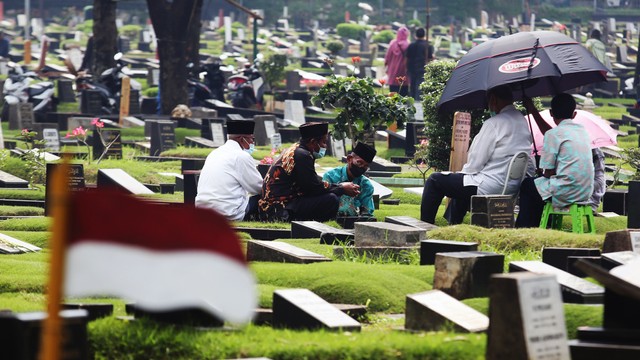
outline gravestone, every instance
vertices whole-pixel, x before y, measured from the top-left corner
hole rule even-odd
[[[338,229],[328,225],[315,221],[291,221],[291,238],[316,238],[320,239],[320,242],[324,244],[347,243],[353,239],[354,235],[352,231],[342,229]]]
[[[193,307],[189,307],[173,310],[154,311],[138,306],[134,303],[129,303],[125,305],[125,310],[127,314],[132,314],[136,319],[145,318],[157,322],[174,325],[204,328],[222,328],[224,325],[224,321],[210,313],[199,308]]]
[[[87,321],[91,322],[100,318],[111,316],[113,313],[114,305],[109,303],[63,303],[62,308],[66,310],[77,310],[81,309],[87,311]]]
[[[489,228],[510,228],[514,227],[514,204],[512,196],[508,195],[475,195],[471,197],[471,224]]]
[[[160,120],[151,122],[151,141],[150,156],[159,156],[162,152],[176,147],[175,132],[175,123],[170,120]]]
[[[640,181],[629,181],[628,190],[629,188],[628,199],[630,204],[637,204],[634,206],[629,206],[628,211],[627,228],[634,229],[640,229],[640,206],[636,205],[640,203]]]
[[[413,227],[399,225],[390,223],[380,222],[359,222],[354,224],[354,245],[358,247],[371,246],[398,246],[417,245],[419,241],[425,239],[426,233],[424,230]]]
[[[37,252],[41,250],[41,248],[14,238],[6,234],[0,233],[0,253],[15,254],[31,252]]]
[[[249,240],[247,243],[247,261],[263,261],[283,263],[291,263],[306,264],[310,263],[331,261],[332,260],[324,256],[295,246],[284,242],[278,241]]]
[[[503,273],[504,263],[504,255],[489,252],[475,251],[460,252],[442,253],[436,254],[433,288],[441,290],[458,299],[463,299],[475,297],[484,297],[488,295],[488,286],[491,275]]]
[[[13,105],[9,105],[9,129],[16,130],[27,129],[31,129],[35,121],[34,119],[33,104],[29,103],[20,103]]]
[[[271,148],[274,149],[279,149],[282,145],[282,136],[278,133],[276,133],[272,135],[270,139]]]
[[[152,194],[154,193],[145,186],[123,170],[121,169],[99,169],[97,179],[97,188],[106,187],[113,188],[127,192],[127,193],[139,195],[146,194]]]
[[[564,310],[558,284],[553,275],[542,275],[527,273],[517,274],[500,274],[493,277],[490,284],[489,321],[486,355],[486,360],[511,359],[521,359],[540,360],[547,359],[570,360],[564,316]]]
[[[44,322],[48,315],[44,312],[32,312],[24,313],[0,312],[0,345],[3,359],[22,360],[38,359],[41,345],[41,335]],[[60,312],[61,328],[61,338],[60,351],[61,359],[68,360],[82,360],[89,359],[87,324],[87,310],[64,310]]]
[[[328,152],[327,150],[328,155],[341,159],[347,155],[348,154],[346,150],[345,141],[345,139],[339,140],[332,136],[329,137]]]
[[[25,180],[6,172],[0,170],[0,188],[28,188],[29,182]]]
[[[601,256],[569,256],[566,261],[567,263],[567,271],[571,274],[584,279],[587,275],[576,267],[577,262],[581,260],[587,261],[594,264],[598,266],[602,266],[602,260]]]
[[[405,154],[408,158],[409,157],[413,158],[415,151],[415,145],[420,144],[422,140],[426,140],[426,136],[424,133],[425,124],[418,122],[409,122],[405,125],[406,129]]]
[[[336,222],[344,229],[354,229],[355,223],[358,222],[375,222],[378,220],[374,217],[372,216],[368,216],[362,215],[364,216],[340,216],[336,217]]]
[[[461,170],[463,166],[467,161],[467,155],[469,146],[471,127],[471,114],[466,112],[455,112],[454,117],[454,121],[452,133],[452,137],[450,159],[449,171],[457,172]]]
[[[603,302],[604,291],[602,287],[570,274],[569,273],[539,261],[514,261],[509,263],[509,272],[513,272],[526,271],[539,274],[555,275],[559,284],[561,285],[563,301],[567,303],[594,304],[599,304]]]
[[[603,245],[602,253],[625,251],[633,251],[640,254],[640,229],[624,229],[626,230],[611,231],[606,233]]]
[[[144,120],[138,118],[133,116],[126,116],[122,118],[122,127],[125,128],[139,127],[143,127],[146,125],[145,124]]]
[[[378,156],[375,156],[373,160],[369,165],[369,169],[373,171],[378,171],[397,172],[401,172],[402,168],[400,165],[391,162],[385,159]]]
[[[426,331],[439,331],[445,329],[450,329],[452,324],[455,332],[483,332],[487,330],[489,325],[489,318],[483,314],[445,293],[439,290],[433,290],[406,296],[405,325],[405,330]]]
[[[184,145],[187,147],[209,148],[214,148],[218,147],[214,144],[214,142],[208,139],[206,139],[202,137],[194,137],[186,136],[184,140]]]
[[[293,122],[296,127],[300,126],[306,122],[305,117],[304,106],[302,101],[296,100],[285,100],[285,104],[284,119]]]
[[[613,212],[619,215],[627,215],[628,207],[627,201],[628,191],[627,189],[608,189],[603,196],[602,207],[603,205],[603,212]]]
[[[409,216],[386,216],[384,221],[390,223],[406,226],[415,227],[423,230],[428,231],[438,228],[438,226],[419,220]]]
[[[98,135],[98,131],[93,132],[94,141],[93,142],[93,159],[97,160],[102,158],[103,159],[115,158],[116,159],[122,159],[122,143],[120,130],[106,129],[101,129]],[[111,144],[108,148],[106,147]]]
[[[83,164],[74,164],[72,163],[67,166],[69,166],[69,170],[67,178],[68,182],[68,189],[71,191],[81,191],[85,190],[85,181]],[[51,193],[50,187],[52,183],[52,177],[54,170],[61,164],[50,163],[46,164],[45,209],[45,216],[49,215],[50,210],[49,208]]]
[[[301,82],[302,78],[298,72],[294,71],[288,71],[286,74],[286,90],[290,92],[299,90],[301,89],[300,84],[300,80]]]
[[[603,253],[601,256],[601,266],[607,270],[610,270],[618,266],[627,264],[634,260],[640,259],[640,254],[632,251],[622,251],[618,252]]]
[[[262,146],[269,145],[273,136],[277,133],[276,119],[275,115],[254,115],[255,126],[254,133],[256,146]]]
[[[564,271],[568,271],[569,269],[567,261],[568,257],[573,256],[600,256],[600,250],[596,248],[570,248],[548,247],[544,247],[542,251],[542,261],[545,263]]]
[[[43,128],[40,133],[44,142],[44,150],[52,152],[60,152],[60,138],[59,133],[57,127],[54,128]]]
[[[453,252],[476,251],[478,250],[478,243],[472,242],[453,241],[447,240],[439,240],[429,239],[420,241],[420,265],[435,265],[436,254],[441,253]]]
[[[405,149],[406,147],[406,130],[402,130],[397,132],[387,129],[386,131],[388,135],[388,148],[391,149]]]
[[[73,81],[66,79],[60,79],[57,81],[58,93],[57,97],[60,102],[76,102],[76,98],[75,93],[73,89]]]
[[[309,290],[305,289],[287,289],[283,290],[275,290],[273,294],[273,326],[297,329],[319,329],[353,331],[360,331],[361,327],[360,323],[348,316],[331,304]]]
[[[80,104],[80,109],[82,114],[98,114],[102,113],[102,108],[103,94],[98,90],[94,90],[88,89],[82,91],[81,95]]]
[[[214,147],[218,147],[223,146],[227,139],[226,129],[224,125],[225,121],[224,119],[203,119],[201,133],[202,137],[207,139],[212,140]]]

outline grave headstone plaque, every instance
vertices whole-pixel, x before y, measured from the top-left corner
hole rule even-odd
[[[30,129],[33,125],[35,121],[34,115],[33,104],[29,103],[20,103],[18,109],[19,109],[20,127]]]
[[[143,194],[153,194],[153,192],[126,172],[121,169],[100,169],[98,172],[97,183],[97,187],[110,187],[125,191],[129,193],[138,195]]]
[[[603,245],[602,253],[625,251],[632,251],[640,253],[640,229],[624,229],[626,230],[611,231],[606,233]]]
[[[58,91],[58,98],[60,102],[76,102],[75,93],[73,89],[73,84],[72,80],[64,79],[60,79],[57,81]]]
[[[435,265],[436,254],[441,253],[453,252],[474,251],[478,251],[478,243],[472,242],[453,241],[447,240],[439,240],[429,239],[420,241],[420,265]]]
[[[420,144],[421,140],[426,140],[426,136],[424,133],[425,124],[417,122],[408,122],[406,125],[406,130],[405,155],[408,157],[413,157],[415,153],[415,145]]]
[[[605,253],[601,255],[601,263],[603,268],[610,270],[615,267],[626,264],[636,259],[640,258],[640,254],[630,251],[621,251],[619,252],[615,252]]]
[[[331,261],[332,260],[324,256],[295,246],[284,242],[278,241],[249,240],[247,243],[247,261],[265,261],[283,263],[297,263],[302,264]]]
[[[264,146],[270,144],[271,138],[277,132],[276,127],[276,117],[273,115],[254,115],[255,126],[254,133],[256,146]]]
[[[514,213],[513,198],[509,195],[474,195],[471,199],[471,224],[491,228],[512,228],[514,225]]]
[[[502,274],[492,277],[490,286],[489,323],[486,360],[509,359],[519,359],[542,360],[547,359],[570,360],[564,317],[564,310],[560,293],[560,288],[553,275],[541,275],[526,273],[518,274]]]
[[[302,101],[298,100],[285,100],[285,104],[284,119],[291,121],[298,126],[305,123],[305,118],[304,107]]]
[[[305,289],[287,289],[274,291],[273,300],[273,323],[274,327],[284,327],[298,329],[314,329],[323,328],[329,330],[360,331],[361,327],[360,323],[348,316],[331,304],[309,290]]]
[[[93,152],[93,159],[97,160],[102,158],[103,159],[113,158],[118,159],[122,159],[122,144],[120,130],[102,129],[98,135],[98,131],[94,131]]]
[[[29,182],[25,180],[6,172],[0,170],[0,187],[5,188],[28,188]]]
[[[488,290],[489,280],[492,274],[497,274],[502,273],[504,264],[504,255],[489,252],[473,251],[467,251],[465,252],[458,252],[442,253],[436,254],[433,289],[439,289],[458,299],[487,296]]]
[[[270,139],[271,141],[271,148],[274,149],[279,149],[282,145],[282,136],[278,133],[276,133],[272,135]]]
[[[454,117],[453,130],[451,143],[450,164],[449,171],[457,172],[461,170],[463,166],[467,161],[467,155],[469,147],[470,134],[471,130],[471,114],[464,112],[455,112]]]
[[[564,271],[568,271],[568,265],[567,261],[568,257],[573,256],[600,256],[600,250],[596,248],[570,248],[548,247],[544,247],[542,251],[542,261],[545,263],[553,266]]]
[[[627,189],[608,189],[605,193],[603,197],[603,212],[613,212],[619,215],[627,215],[628,207],[627,201],[628,191]]]
[[[223,145],[226,141],[227,137],[226,130],[224,126],[225,120],[223,119],[203,119],[202,124],[201,133],[202,137],[208,139],[212,141],[215,147],[219,147]]]
[[[358,222],[354,224],[354,244],[357,246],[395,246],[418,245],[420,241],[426,239],[426,231],[413,227],[405,226],[383,222]]]
[[[384,221],[395,224],[406,226],[410,226],[418,228],[423,230],[428,231],[438,228],[438,226],[419,220],[409,216],[387,216]]]
[[[291,221],[291,238],[316,238],[320,239],[320,242],[325,244],[344,243],[351,241],[354,236],[352,231],[335,228],[326,224],[314,221]]]
[[[604,294],[603,288],[597,285],[549,265],[539,261],[513,261],[509,263],[509,272],[513,272],[526,271],[539,274],[544,274],[555,275],[559,284],[561,285],[563,301],[567,303],[598,304],[602,303]]]
[[[68,189],[71,191],[81,191],[85,190],[85,181],[83,164],[75,164],[71,163],[73,164],[69,164],[68,183]],[[48,215],[50,210],[49,208],[51,192],[50,187],[53,172],[60,164],[51,163],[47,163],[46,166],[45,206],[45,215]]]
[[[293,91],[300,90],[300,82],[302,78],[298,72],[294,71],[288,71],[286,75],[286,87],[287,91]]]
[[[433,290],[420,293],[407,295],[406,299],[405,322],[405,329],[409,330],[426,331],[436,331],[441,330],[448,325],[452,324],[455,331],[464,332],[483,332],[487,330],[489,325],[489,318],[483,314],[443,292],[439,290]]]
[[[103,96],[101,92],[97,90],[83,90],[81,95],[80,108],[82,114],[100,114],[102,107]]]
[[[176,147],[175,136],[175,123],[170,120],[159,120],[151,123],[151,144],[150,155],[154,156],[158,156],[164,151],[175,148]]]

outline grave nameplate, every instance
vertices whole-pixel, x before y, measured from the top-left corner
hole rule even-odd
[[[469,146],[471,127],[471,114],[464,112],[456,112],[454,115],[454,121],[451,145],[450,162],[449,171],[457,172],[461,170],[463,166],[467,161],[467,154]]]
[[[472,242],[453,241],[445,240],[434,240],[430,239],[420,241],[420,265],[431,265],[435,264],[436,254],[441,253],[453,252],[476,251],[478,250],[478,243]]]
[[[443,292],[439,290],[433,290],[420,293],[407,295],[406,300],[405,323],[405,329],[409,330],[428,331],[438,331],[446,328],[448,324],[453,324],[454,331],[467,332],[483,332],[487,330],[489,325],[489,318],[483,314]]]
[[[610,270],[617,266],[624,265],[636,259],[640,258],[640,254],[632,251],[622,251],[618,252],[603,253],[601,256],[601,262],[604,269]]]
[[[59,79],[57,83],[58,87],[58,98],[60,102],[76,102],[75,93],[73,89],[73,84],[72,80],[63,79]]]
[[[0,188],[28,188],[29,182],[25,180],[13,175],[3,171],[0,171]]]
[[[494,276],[491,281],[489,312],[490,316],[487,345],[486,360],[506,359],[521,359],[540,360],[547,359],[570,360],[564,317],[564,311],[558,284],[552,275],[523,274],[502,274]]]
[[[278,241],[249,240],[247,243],[247,261],[265,261],[283,263],[297,263],[302,264],[331,261],[332,260],[324,256],[295,246],[284,242]]]
[[[256,146],[264,146],[269,144],[272,136],[277,132],[275,127],[276,119],[275,115],[254,115],[255,126],[254,133]]]
[[[568,248],[548,247],[544,247],[542,251],[542,262],[553,266],[564,271],[568,271],[568,265],[567,260],[569,256],[600,256],[600,250],[596,248]]]
[[[284,327],[298,329],[312,329],[323,328],[329,330],[360,331],[361,327],[360,323],[348,316],[331,304],[327,302],[317,295],[306,289],[286,289],[274,291],[273,300],[273,323],[274,327]]]
[[[86,114],[98,114],[102,113],[102,108],[103,96],[101,92],[97,90],[83,90],[81,96],[81,101],[80,103],[81,113]]]
[[[85,188],[85,181],[83,164],[69,164],[69,169],[67,178],[68,180],[68,189],[71,191],[83,191]],[[50,163],[46,164],[45,209],[45,215],[49,215],[49,208],[51,192],[50,185],[52,182],[52,177],[54,170],[61,164]]]
[[[424,132],[425,124],[420,122],[408,122],[406,125],[405,151],[405,155],[412,158],[415,153],[415,145],[420,144],[421,140],[426,140],[426,136]]]
[[[304,106],[302,101],[298,100],[285,100],[285,104],[284,119],[292,121],[296,126],[296,127],[305,123],[305,119]]]
[[[123,170],[121,169],[99,169],[97,180],[97,187],[110,187],[125,191],[129,193],[138,195],[143,194],[152,194],[154,193],[145,186]]]
[[[471,197],[471,224],[491,228],[512,228],[514,225],[514,213],[513,198],[509,195],[475,195]]]
[[[439,289],[458,299],[487,296],[490,275],[502,273],[504,261],[504,255],[489,252],[473,251],[467,251],[465,252],[458,252],[442,253],[436,254],[433,289]]]
[[[220,147],[226,142],[227,138],[226,130],[224,125],[225,121],[224,119],[202,119],[201,135],[202,137],[213,141],[215,147]]]
[[[330,144],[331,154],[329,154],[339,159],[342,159],[345,155],[346,157],[347,153],[345,147],[344,139],[342,140],[338,140],[331,136],[330,139]]]
[[[170,120],[159,120],[151,123],[151,144],[150,155],[155,156],[159,156],[162,152],[176,147],[175,136],[175,123]]]
[[[423,230],[428,231],[438,228],[438,226],[419,220],[409,216],[387,216],[384,221],[390,223],[406,226],[410,226],[418,228]]]
[[[33,104],[29,103],[20,103],[18,108],[20,121],[20,128],[22,129],[26,128],[30,130],[35,122],[33,107]]]
[[[405,226],[383,222],[359,222],[354,224],[354,244],[357,246],[396,246],[417,245],[419,241],[425,239],[426,233],[424,230],[413,227]]]
[[[17,239],[5,234],[0,233],[0,246],[3,248],[0,248],[0,253],[18,253],[37,252],[41,250],[41,248]]]
[[[216,147],[213,141],[206,139],[202,137],[193,137],[187,136],[184,140],[184,145],[187,147],[209,148],[214,148]]]
[[[278,133],[276,133],[272,135],[270,139],[272,149],[279,149],[282,145],[282,136]]]
[[[108,130],[102,129],[100,132],[94,131],[93,136],[94,136],[93,147],[93,159],[97,160],[100,159],[110,159],[108,158],[122,159],[122,144],[120,130]]]
[[[240,121],[247,120],[242,116],[244,115],[238,114],[228,114],[227,116],[229,120],[235,120]]]
[[[388,148],[391,149],[405,149],[406,147],[406,130],[401,130],[397,132],[392,131],[388,129],[386,131],[388,135]]]
[[[375,156],[373,160],[369,165],[369,169],[373,171],[380,171],[397,172],[401,172],[402,168],[400,165],[391,162],[381,157]]]
[[[42,135],[44,143],[44,147],[46,151],[56,152],[60,151],[60,140],[59,133],[57,128],[46,128],[42,130]]]
[[[316,221],[291,221],[291,238],[319,238],[321,243],[326,244],[344,243],[349,242],[353,239],[354,235],[352,231],[342,229],[338,229]]]
[[[22,360],[38,359],[41,342],[42,327],[48,315],[44,312],[14,313],[10,312],[4,313],[0,311],[0,344],[3,359]],[[82,360],[89,359],[88,337],[87,330],[87,310],[64,310],[60,312],[61,322],[61,343],[60,358],[66,360]]]
[[[561,284],[563,301],[567,303],[598,304],[602,303],[604,294],[604,290],[602,287],[570,274],[569,273],[539,261],[514,261],[509,264],[509,272],[527,271],[533,273],[555,275],[560,286]]]
[[[603,245],[602,253],[626,251],[632,251],[640,253],[640,229],[624,229],[626,230],[611,231],[606,233]]]

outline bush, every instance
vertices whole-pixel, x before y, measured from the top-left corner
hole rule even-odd
[[[143,96],[148,97],[157,97],[158,93],[158,87],[152,87],[145,89],[143,92]]]
[[[407,27],[422,27],[422,22],[418,19],[412,19],[408,21],[407,22]]]
[[[325,46],[334,56],[344,48],[344,44],[340,41],[330,41]]]
[[[266,83],[272,88],[278,82],[282,81],[285,77],[285,68],[288,64],[287,60],[287,56],[282,54],[273,54],[260,64],[260,69],[262,73],[265,78]]]
[[[591,19],[593,12],[593,8],[589,7],[562,7],[554,6],[550,4],[543,4],[539,6],[536,16],[539,16],[541,19],[544,18],[554,19],[558,21],[566,23],[572,21],[570,20],[576,18],[585,19]]]
[[[346,37],[346,38],[359,40],[361,36],[365,33],[367,27],[363,25],[347,23],[337,24],[336,30],[338,35],[342,37]]]
[[[138,25],[124,25],[118,29],[119,34],[133,40],[138,39],[140,31],[142,30],[142,27]]]
[[[395,34],[394,31],[390,30],[383,30],[373,36],[372,39],[373,42],[378,43],[388,44],[389,43],[395,38]]]

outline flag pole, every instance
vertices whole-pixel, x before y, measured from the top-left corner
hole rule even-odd
[[[53,219],[50,264],[47,298],[48,315],[45,320],[42,330],[40,353],[40,360],[59,360],[61,356],[62,330],[62,322],[60,317],[63,283],[65,246],[68,230],[67,211],[69,196],[68,182],[69,164],[68,156],[65,156],[61,164],[55,168],[52,177],[52,191],[51,202]]]

